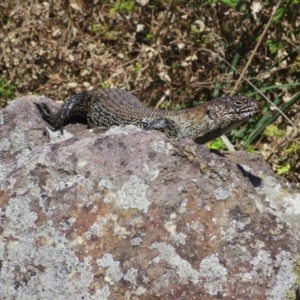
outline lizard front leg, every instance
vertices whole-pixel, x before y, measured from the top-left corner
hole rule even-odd
[[[168,118],[164,117],[159,117],[149,122],[149,124],[144,128],[147,130],[152,130],[152,129],[160,131],[164,133],[169,137],[173,137],[174,138],[178,137],[179,128],[178,127],[174,121]]]

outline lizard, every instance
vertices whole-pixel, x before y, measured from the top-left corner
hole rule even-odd
[[[168,137],[180,139],[187,137],[192,138],[197,144],[202,144],[219,136],[224,135],[260,112],[261,108],[258,102],[246,96],[228,96],[217,98],[200,105],[190,108],[179,110],[161,110],[153,109],[144,105],[133,95],[125,90],[112,88],[110,89],[101,89],[86,93],[76,94],[63,103],[60,109],[57,113],[53,113],[45,103],[35,103],[45,121],[50,125],[50,129],[55,131],[58,130],[63,134],[63,127],[72,116],[76,115],[80,115],[87,119],[89,128],[100,127],[107,127],[115,125],[132,124],[147,130],[155,129],[164,132]]]

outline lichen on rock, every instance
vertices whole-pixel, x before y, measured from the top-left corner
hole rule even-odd
[[[295,296],[299,281],[297,270],[300,246],[299,239],[300,214],[299,193],[286,181],[273,173],[260,156],[243,152],[218,155],[188,139],[174,141],[158,131],[137,130],[132,126],[122,126],[109,129],[99,128],[87,130],[85,124],[68,124],[64,130],[70,134],[64,139],[52,139],[33,102],[46,102],[56,110],[58,105],[48,98],[31,96],[18,99],[0,112],[3,116],[0,126],[0,233],[0,273],[1,299],[180,299],[195,299],[216,297],[230,299],[282,299]]]

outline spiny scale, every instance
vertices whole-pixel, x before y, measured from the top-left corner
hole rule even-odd
[[[164,132],[168,137],[181,139],[182,138],[189,137],[195,140],[195,142],[202,144],[214,138],[227,133],[260,112],[260,107],[259,103],[248,97],[242,96],[229,96],[215,99],[206,103],[193,108],[176,111],[156,110],[145,106],[133,95],[123,90],[117,89],[108,89],[106,90],[98,90],[88,93],[78,94],[70,97],[62,106],[57,114],[52,113],[45,103],[36,104],[46,122],[50,124],[52,130],[62,130],[64,124],[74,115],[80,115],[86,118],[90,128],[102,126],[106,127],[114,125],[128,124],[132,124],[145,129],[155,129]]]

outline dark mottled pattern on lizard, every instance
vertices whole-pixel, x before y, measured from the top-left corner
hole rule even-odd
[[[52,130],[62,130],[64,124],[74,115],[81,115],[86,118],[90,128],[102,126],[106,127],[114,125],[128,124],[132,124],[145,129],[155,129],[163,132],[169,137],[182,139],[181,138],[189,137],[199,144],[204,143],[214,138],[227,133],[234,128],[238,126],[260,112],[260,104],[247,96],[229,96],[215,99],[206,103],[193,108],[176,111],[156,110],[145,106],[133,95],[123,90],[117,89],[108,89],[106,90],[98,90],[88,93],[78,94],[70,97],[61,107],[58,113],[54,114],[49,109],[46,104],[36,104],[43,117],[50,125]]]

